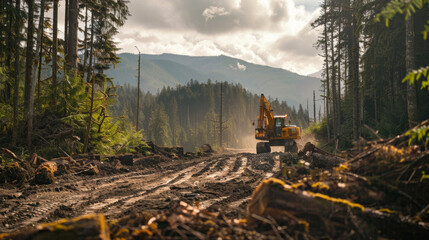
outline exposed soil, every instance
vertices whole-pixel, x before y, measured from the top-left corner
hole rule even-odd
[[[68,218],[93,213],[103,213],[107,219],[115,219],[134,213],[144,212],[157,213],[162,210],[168,209],[173,202],[182,201],[212,210],[221,210],[229,217],[244,217],[246,204],[255,188],[264,178],[268,178],[280,170],[279,161],[272,160],[274,154],[227,153],[192,159],[181,159],[165,161],[161,161],[157,164],[147,164],[147,166],[114,168],[110,165],[97,165],[101,172],[97,175],[84,175],[67,173],[57,176],[54,183],[46,185],[33,185],[27,182],[18,187],[10,185],[0,186],[0,232],[12,232],[30,228],[42,222],[50,222],[63,218]]]

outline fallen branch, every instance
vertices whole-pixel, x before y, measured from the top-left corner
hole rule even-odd
[[[0,148],[1,151],[6,155],[13,159],[22,163],[23,161],[23,160],[17,157],[11,150],[4,148]]]

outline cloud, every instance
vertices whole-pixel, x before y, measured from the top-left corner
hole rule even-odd
[[[321,69],[323,62],[312,45],[317,41],[317,33],[312,30],[309,24],[321,12],[316,9],[313,0],[173,0],[162,0],[152,1],[130,0],[129,7],[132,15],[121,29],[116,37],[122,52],[136,52],[134,45],[139,47],[140,51],[150,54],[170,53],[197,56],[225,55],[245,60],[253,63],[278,67],[304,74],[312,73]],[[238,71],[246,70],[244,65],[239,63],[231,65]],[[315,10],[309,11],[307,5],[312,6]]]
[[[230,68],[234,70],[244,71],[248,68],[243,64],[243,65],[238,62],[236,64],[236,66],[235,66],[232,64],[229,65]]]
[[[224,7],[222,7],[210,6],[210,7],[205,9],[202,14],[202,16],[204,16],[206,20],[207,21],[217,16],[221,16],[228,15],[231,13],[227,11],[226,11]]]
[[[304,56],[308,57],[317,55],[318,52],[313,46],[318,35],[317,31],[311,28],[308,24],[305,28],[300,31],[297,35],[293,36],[286,35],[278,39],[275,45],[278,50],[288,53],[293,53],[297,55]]]

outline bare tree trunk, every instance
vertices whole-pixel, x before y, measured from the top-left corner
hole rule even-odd
[[[405,41],[406,49],[406,54],[405,58],[406,64],[406,71],[409,72],[413,71],[415,67],[414,60],[414,16],[410,15],[406,20],[405,26],[406,28],[406,43]],[[416,88],[416,84],[411,84],[407,83],[407,99],[408,121],[410,129],[418,123],[418,118]]]
[[[95,13],[91,12],[91,36],[90,45],[89,62],[87,70],[87,83],[89,83],[91,79],[90,77],[92,70],[93,56],[93,52],[94,46],[93,48],[94,38],[94,14]]]
[[[326,87],[325,106],[326,110],[325,111],[327,122],[327,131],[328,143],[330,140],[330,121],[329,106],[330,92],[329,88],[330,80],[329,71],[328,48],[327,21],[327,5],[326,0],[324,0],[324,19],[324,37],[325,43],[324,41],[325,53],[326,74],[326,78],[325,89]]]
[[[336,104],[337,100],[336,91],[336,73],[334,43],[334,34],[335,26],[334,28],[335,23],[333,13],[334,15],[334,4],[332,0],[331,2],[331,27],[330,31],[331,37],[331,60],[332,76],[331,80],[332,96],[332,120],[333,138],[336,139],[337,135],[337,125],[336,121],[337,109]]]
[[[338,19],[338,42],[337,46],[338,50],[338,75],[337,94],[337,123],[338,127],[337,129],[339,135],[341,123],[341,42],[342,22],[342,0],[339,4],[338,10],[339,14]]]
[[[68,66],[69,71],[70,69],[70,75],[68,76],[75,76],[77,69],[77,58],[78,58],[77,54],[78,32],[78,14],[79,16],[78,0],[69,0],[69,14],[68,43],[67,47],[68,46],[66,58],[66,63]]]
[[[28,118],[27,143],[28,147],[30,150],[32,144],[31,139],[33,127],[34,107],[34,99],[36,83],[36,72],[40,63],[39,60],[40,51],[43,34],[44,12],[45,4],[45,0],[41,0],[41,5],[39,22],[39,26],[37,32],[36,52],[35,50],[36,56],[35,55],[36,62],[32,66],[32,73],[31,86],[29,94]]]
[[[57,77],[57,54],[58,40],[57,36],[58,30],[58,6],[59,0],[54,0],[53,13],[53,40],[52,61],[52,87],[51,91],[52,91],[51,99],[52,105],[56,105],[56,96],[58,84]]]
[[[84,49],[83,62],[82,77],[82,81],[83,83],[86,71],[86,64],[88,52],[87,49],[87,44],[88,26],[88,0],[85,0],[85,20],[84,37]]]
[[[140,102],[140,73],[141,55],[139,50],[138,67],[138,80],[137,97],[137,103],[136,120],[136,131],[139,131],[139,120]]]
[[[37,88],[37,92],[36,107],[39,111],[40,109],[40,104],[41,86],[41,76],[42,72],[43,50],[43,41],[42,39],[39,54],[39,61],[37,77],[37,82],[36,80]],[[42,32],[42,36],[43,38],[43,34]]]
[[[15,48],[15,68],[15,72],[14,76],[15,80],[13,106],[13,120],[12,141],[11,145],[16,146],[17,141],[18,127],[18,114],[19,92],[19,72],[20,49],[19,45],[20,41],[16,40],[14,48]],[[21,20],[19,16],[17,16],[15,20],[15,34],[17,38],[19,38],[20,32],[20,24]],[[16,0],[16,10],[20,12],[20,0]]]
[[[27,32],[27,37],[26,56],[25,77],[24,102],[25,116],[29,116],[28,115],[27,111],[29,110],[29,100],[32,81],[32,73],[33,73],[32,69],[34,57],[33,52],[33,48],[34,42],[33,43],[34,28],[34,0],[27,0],[28,10],[28,18],[27,25],[28,23]]]
[[[315,94],[315,90],[313,90],[313,110],[314,122],[317,122],[316,109],[316,103]]]
[[[93,77],[93,72],[91,71],[92,67],[93,50],[94,34],[94,16],[92,12],[91,17],[91,44],[90,57],[88,70],[87,75],[87,81],[88,83],[91,78],[91,87],[92,85],[91,94],[91,101],[89,113],[88,122],[84,140],[84,147],[83,152],[86,153],[88,149],[89,139],[92,122],[93,107],[95,88],[95,77]]]
[[[64,29],[64,49],[65,59],[68,52],[68,34],[69,16],[69,0],[65,0],[65,12]],[[66,72],[66,64],[64,64],[64,72]]]
[[[350,67],[351,71],[351,75],[353,96],[353,136],[355,141],[359,140],[360,134],[360,111],[359,76],[359,40],[358,21],[359,17],[357,11],[360,1],[353,1],[353,11],[354,11],[353,15],[352,30],[352,61]]]

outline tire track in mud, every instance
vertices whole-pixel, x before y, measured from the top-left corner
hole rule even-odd
[[[106,176],[89,179],[74,177],[67,177],[59,180],[54,185],[38,186],[36,190],[32,190],[31,194],[25,198],[19,199],[20,203],[16,209],[11,209],[4,218],[0,218],[0,231],[6,232],[14,229],[18,229],[25,226],[30,226],[36,223],[56,219],[55,212],[62,207],[66,206],[74,209],[74,215],[86,213],[82,209],[89,207],[93,204],[103,201],[109,201],[108,196],[115,195],[127,196],[133,193],[133,188],[129,188],[128,191],[116,191],[112,192],[110,188],[125,188],[122,184],[130,182],[122,179],[128,179],[134,181],[142,180],[142,183],[154,183],[159,181],[159,176],[153,173],[145,174],[145,170],[139,170],[134,172],[110,176]],[[65,188],[70,180],[73,181],[73,187],[75,190],[70,192],[59,190]],[[176,169],[180,169],[188,165],[176,164]],[[29,190],[37,187],[30,186]],[[165,173],[161,177],[163,177],[169,173]]]
[[[8,201],[7,212],[3,211],[7,216],[0,217],[0,232],[12,231],[43,221],[52,221],[62,217],[71,217],[83,214],[96,213],[103,213],[109,218],[116,218],[135,211],[148,211],[167,208],[172,201],[185,201],[191,204],[198,202],[204,207],[229,209],[230,214],[238,214],[244,210],[245,204],[249,199],[254,188],[263,178],[277,170],[269,156],[261,156],[240,153],[226,155],[226,154],[191,160],[174,160],[157,166],[111,176],[92,177],[70,176],[59,177],[56,184],[45,186],[31,186],[26,190],[22,190],[25,195],[21,198]],[[4,205],[0,197],[0,204]]]
[[[173,185],[186,178],[188,179],[197,173],[201,172],[200,167],[203,169],[209,169],[215,163],[215,159],[207,159],[209,160],[204,160],[197,163],[187,164],[188,167],[176,173],[170,172],[172,176],[167,178],[166,182],[164,177],[160,180],[159,178],[157,182],[164,182],[164,183],[156,185],[150,188],[147,188],[142,190],[140,189],[137,193],[123,197],[115,198],[110,197],[108,203],[109,204],[101,203],[95,203],[95,206],[92,207],[85,211],[85,214],[96,212],[106,212],[106,210],[109,210],[108,217],[113,215],[120,215],[120,212],[125,209],[132,208],[136,202],[146,199],[150,198],[150,196],[162,194],[164,192],[169,190],[168,187]]]

